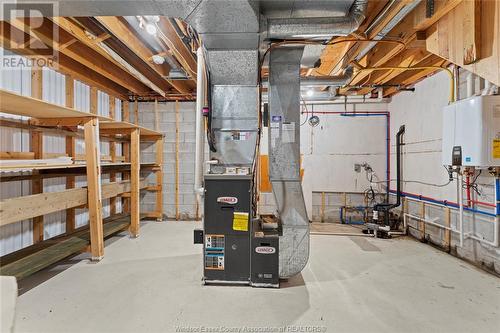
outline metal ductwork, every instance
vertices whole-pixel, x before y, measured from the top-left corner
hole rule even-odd
[[[192,26],[202,38],[208,77],[210,135],[213,145],[210,155],[211,181],[219,182],[222,172],[229,176],[228,168],[251,168],[254,163],[258,135],[259,93],[258,81],[261,32],[267,33],[267,39],[320,38],[348,35],[357,30],[365,18],[368,0],[309,1],[303,0],[144,0],[127,2],[125,7],[121,1],[111,1],[61,0],[60,7],[60,16],[159,15],[181,18]],[[309,255],[309,225],[300,177],[300,67],[305,47],[278,47],[270,51],[269,104],[270,115],[277,121],[271,124],[269,137],[270,177],[282,226],[282,234],[279,238],[279,277],[288,278],[300,272],[307,263]],[[237,246],[231,239],[250,235],[248,225],[242,222],[252,209],[248,207],[248,195],[257,189],[241,191],[241,201],[226,193],[205,200],[205,205],[220,210],[212,216],[213,224],[218,227],[225,225],[220,218],[227,218],[227,253],[223,253],[220,261],[209,261],[211,265],[223,264],[248,267],[241,262],[249,259],[249,253],[240,249],[249,246],[247,237]],[[348,69],[341,77],[302,78],[302,84],[310,86],[344,86],[352,76],[352,69]],[[225,275],[224,269],[211,271],[217,279],[233,281],[233,276]],[[213,191],[233,191],[233,186],[215,186]],[[229,254],[238,252],[239,257],[233,261],[229,259]],[[322,47],[311,48],[311,54],[320,52]],[[246,277],[238,276],[236,280],[249,281]],[[268,16],[265,10],[278,9]],[[214,249],[210,260],[218,258]],[[309,63],[314,63],[314,56],[308,56]],[[242,180],[245,175],[237,175],[236,181]],[[219,232],[210,231],[216,238],[220,236]],[[205,214],[204,229],[209,224]],[[261,13],[266,18],[261,21]]]
[[[331,86],[340,87],[346,85],[352,79],[353,73],[353,67],[348,67],[342,75],[336,76],[314,76],[302,77],[300,80],[300,85],[309,87],[320,86]]]
[[[332,36],[346,36],[357,30],[366,17],[366,12],[368,0],[355,0],[348,14],[344,17],[320,17],[312,18],[308,17],[292,18],[272,18],[267,21],[267,38],[272,39],[312,38]]]
[[[327,86],[332,88],[329,93],[331,94],[336,91],[335,87],[340,87],[344,86],[349,83],[352,78],[354,72],[352,67],[348,67],[344,73],[340,75],[336,76],[314,76],[300,77],[300,84],[301,88],[310,87],[320,87]],[[269,87],[269,82],[264,80],[262,83],[263,87]]]
[[[274,119],[269,128],[269,175],[275,197],[279,218],[282,224],[282,235],[279,242],[280,253],[279,264],[279,274],[281,278],[288,278],[300,272],[307,263],[309,255],[309,225],[302,189],[300,174],[300,64],[304,47],[294,47],[278,48],[271,51],[270,56],[269,89],[269,110],[271,119]]]

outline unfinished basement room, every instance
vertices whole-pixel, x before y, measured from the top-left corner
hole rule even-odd
[[[500,0],[1,0],[0,9],[0,332],[6,332],[134,332],[182,333],[187,332],[327,332],[445,332],[500,333]]]

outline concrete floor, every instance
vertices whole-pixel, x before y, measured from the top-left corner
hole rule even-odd
[[[293,332],[303,328],[305,332],[498,332],[500,328],[500,279],[427,245],[408,239],[381,240],[361,237],[329,236],[312,236],[310,261],[303,273],[283,284],[281,289],[253,289],[249,287],[218,287],[201,285],[201,245],[192,245],[192,232],[195,222],[147,222],[141,229],[141,235],[138,239],[116,238],[105,248],[105,259],[98,264],[74,260],[40,273],[22,282],[16,317],[16,332],[170,332],[205,331],[210,328],[225,332],[238,328],[250,327],[255,332],[278,332],[281,327],[290,326],[285,332]]]

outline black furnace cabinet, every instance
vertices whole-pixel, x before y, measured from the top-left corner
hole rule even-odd
[[[252,179],[251,175],[221,175],[207,174],[205,179],[204,224],[204,283],[235,283],[250,284],[251,237],[251,201]]]

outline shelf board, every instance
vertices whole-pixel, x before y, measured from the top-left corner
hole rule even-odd
[[[123,130],[125,134],[128,130],[139,129],[141,137],[160,137],[164,134],[132,123],[120,121],[101,121],[98,128],[105,130],[114,130],[118,131]]]
[[[6,166],[0,166],[0,173],[10,173],[29,172],[33,172],[37,171],[40,173],[48,173],[56,171],[66,171],[64,170],[74,171],[75,173],[79,173],[77,169],[82,169],[80,173],[85,173],[86,165],[82,163],[77,164],[53,165],[28,165]],[[102,172],[106,172],[107,170],[120,169],[130,169],[130,163],[122,162],[120,163],[101,163],[101,168]],[[154,163],[141,163],[141,168],[147,169],[151,168],[158,167],[158,165]]]
[[[102,120],[111,120],[110,118],[76,110],[74,109],[49,103],[41,100],[26,96],[21,95],[0,89],[0,112],[21,116],[31,117],[40,119],[51,118],[68,118],[91,117],[96,117]]]
[[[127,122],[120,121],[116,121],[108,117],[80,111],[70,108],[58,105],[41,100],[0,89],[0,112],[21,116],[25,116],[40,119],[67,118],[95,117],[99,119],[100,123],[99,127],[103,129],[113,129],[118,131],[123,130],[125,135],[128,130],[139,128],[141,136],[147,139],[148,137],[155,138],[161,137],[162,133]]]

